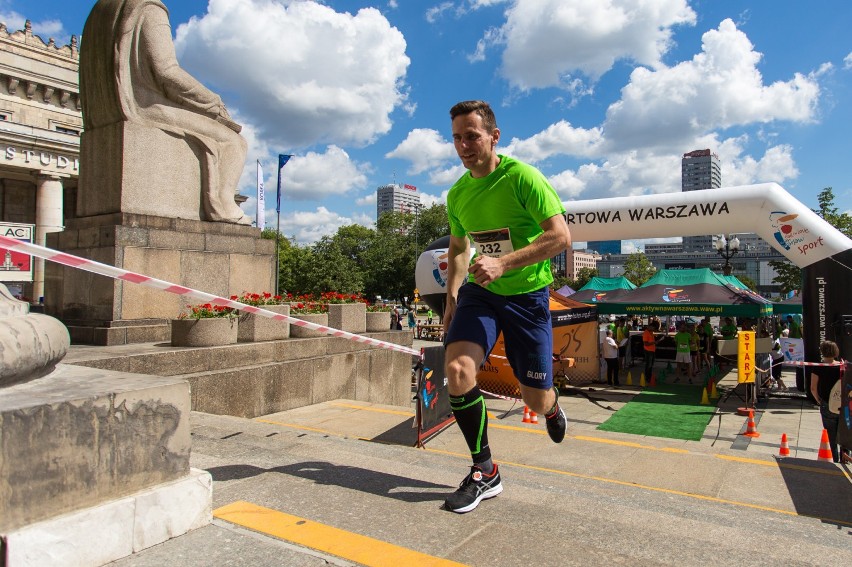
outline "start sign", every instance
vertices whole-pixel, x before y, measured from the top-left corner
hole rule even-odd
[[[33,282],[33,264],[31,255],[0,247],[0,282]],[[28,224],[6,223],[0,223],[0,235],[19,240],[32,243],[34,235],[34,225]]]
[[[740,331],[737,336],[738,342],[738,383],[753,383],[755,380],[755,358],[756,354],[755,335],[755,331]]]

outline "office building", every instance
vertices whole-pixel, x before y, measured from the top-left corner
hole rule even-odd
[[[698,190],[721,188],[721,169],[719,157],[708,149],[693,151],[683,154],[681,166],[682,180],[682,192]],[[712,236],[684,236],[682,245],[684,252],[696,252],[712,250]]]
[[[607,241],[591,241],[587,242],[586,248],[597,252],[600,254],[621,254],[621,240],[611,240]]]
[[[410,213],[417,213],[422,206],[421,199],[416,187],[411,185],[406,184],[401,186],[397,184],[381,185],[377,190],[377,218],[385,212],[392,211]]]

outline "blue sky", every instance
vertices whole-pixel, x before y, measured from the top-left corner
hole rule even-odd
[[[570,200],[680,191],[680,155],[695,149],[711,148],[721,159],[724,186],[776,181],[807,206],[817,208],[817,193],[831,185],[841,211],[852,211],[852,35],[852,2],[831,0],[810,4],[789,0],[772,2],[689,0],[329,0],[167,0],[180,65],[221,95],[250,145],[240,191],[251,198],[243,207],[249,215],[255,214],[255,160],[265,165],[267,226],[276,226],[274,194],[278,153],[296,156],[283,170],[282,233],[309,244],[347,224],[374,225],[376,186],[392,182],[416,185],[427,205],[441,201],[462,170],[452,146],[448,110],[458,100],[485,99],[493,105],[502,134],[500,150],[539,166],[570,209]],[[93,0],[0,0],[0,18],[10,30],[22,29],[24,19],[32,20],[34,33],[66,44],[72,34],[80,35]]]

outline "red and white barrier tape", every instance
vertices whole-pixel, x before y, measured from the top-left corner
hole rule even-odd
[[[19,251],[66,266],[129,282],[194,299],[204,303],[231,308],[264,317],[289,322],[290,324],[321,332],[332,336],[403,353],[420,356],[420,351],[407,347],[308,322],[288,315],[281,314],[196,290],[80,257],[55,251],[41,246],[0,235],[0,246],[7,249]]]

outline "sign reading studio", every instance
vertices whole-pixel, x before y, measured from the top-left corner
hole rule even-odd
[[[65,172],[76,174],[79,170],[79,159],[76,157],[35,150],[19,148],[12,146],[8,146],[3,149],[2,156],[3,161],[16,165],[20,165],[31,168],[48,169],[60,172]]]

